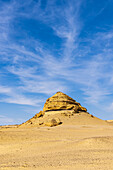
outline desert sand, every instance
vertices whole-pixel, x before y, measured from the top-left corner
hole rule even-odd
[[[113,126],[105,125],[61,125],[54,127],[45,127],[19,128],[1,128],[0,131],[0,169],[7,170],[11,170],[26,169],[30,170],[34,169],[43,170],[47,169],[48,170],[54,169],[63,170],[79,169],[90,170],[96,169],[107,170],[112,170],[113,168]]]
[[[45,112],[45,115],[40,117],[35,116],[28,121],[18,126],[0,126],[0,170],[30,170],[34,169],[41,170],[94,170],[113,170],[113,126],[112,121],[105,121],[91,115],[83,108],[75,113],[75,106],[74,108],[74,112],[71,110],[66,110],[66,107],[64,107],[64,110],[50,110],[49,112]],[[40,121],[45,122],[52,119],[60,119],[61,123],[52,127],[43,123],[39,123]],[[79,105],[81,109],[82,106]]]

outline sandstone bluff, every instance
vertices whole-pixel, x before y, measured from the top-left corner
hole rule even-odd
[[[95,117],[92,115],[88,113],[86,108],[81,106],[81,104],[77,102],[73,99],[67,95],[61,92],[57,92],[56,94],[46,100],[46,103],[44,104],[43,111],[41,111],[38,113],[33,117],[24,123],[20,125],[19,126],[19,127],[23,127],[42,126],[51,126],[49,127],[56,126],[62,124],[69,124],[73,125],[78,124],[95,124],[95,122],[96,120],[96,123],[101,124],[102,122],[105,123],[104,121],[100,119]]]
[[[67,95],[61,92],[57,92],[55,95],[47,99],[45,104],[44,105],[43,111],[46,112],[46,111],[50,111],[65,110],[73,110],[74,112],[83,111],[87,111],[87,109],[81,106],[80,103],[77,102],[73,99]]]

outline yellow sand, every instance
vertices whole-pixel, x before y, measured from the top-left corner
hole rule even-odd
[[[55,127],[30,127],[24,128],[26,127],[20,128],[13,127],[7,128],[9,127],[0,128],[0,170],[60,170],[113,170],[113,126],[110,124],[97,118],[93,118],[89,115],[84,114],[84,115],[76,117],[76,122],[72,118],[63,124]]]

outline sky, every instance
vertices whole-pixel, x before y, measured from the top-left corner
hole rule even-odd
[[[88,112],[102,119],[113,119],[113,0],[42,0],[0,0],[0,125],[11,124],[17,124],[25,122],[27,120],[43,109],[46,99],[54,95],[57,91],[61,91],[73,98],[83,106],[87,108]]]

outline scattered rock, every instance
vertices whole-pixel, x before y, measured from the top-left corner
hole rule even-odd
[[[53,119],[49,119],[43,123],[45,124],[43,125],[51,127],[56,126],[62,123],[60,119],[58,118],[51,118]]]
[[[40,113],[34,114],[36,115],[32,118],[38,118],[44,116],[44,112],[42,111],[38,112]]]
[[[72,116],[76,113],[74,112],[76,111],[72,110],[67,111],[69,110],[61,112],[61,115],[70,117],[71,116]]]
[[[43,121],[39,121],[39,125],[43,125],[45,123]]]

